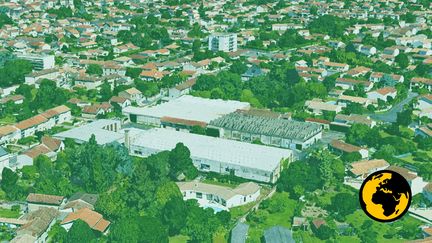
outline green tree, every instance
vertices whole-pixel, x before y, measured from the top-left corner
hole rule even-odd
[[[101,66],[97,64],[91,64],[87,66],[86,72],[87,74],[101,76],[103,74],[103,70]]]
[[[8,87],[16,84],[20,84],[24,83],[24,79],[26,74],[28,74],[32,72],[32,65],[29,61],[25,60],[18,59],[14,59],[12,60],[7,60],[2,68],[0,68],[0,87]]]
[[[358,207],[358,202],[357,197],[349,193],[339,193],[332,197],[330,206],[329,207],[330,210],[344,217],[348,215],[353,213]]]
[[[410,109],[406,109],[402,111],[397,113],[397,121],[396,119],[397,124],[404,126],[407,126],[411,124],[412,122],[412,110]]]
[[[185,218],[187,218],[187,209],[182,197],[177,197],[170,199],[165,205],[162,211],[162,222],[166,225],[168,226],[168,231],[170,236],[173,236],[179,234],[182,229],[186,226],[186,223]]]
[[[409,64],[409,60],[407,55],[403,53],[400,53],[395,59],[396,63],[398,63],[399,67],[403,69],[407,68]]]
[[[87,223],[79,219],[75,220],[66,237],[65,242],[66,243],[86,242],[90,242],[96,238],[94,233]]]
[[[107,82],[105,81],[100,87],[99,93],[100,101],[102,101],[104,102],[109,100],[113,95],[112,88],[111,90],[111,85]]]
[[[117,242],[140,243],[152,243],[157,242],[164,243],[168,243],[168,236],[166,228],[162,224],[157,218],[146,216],[143,217],[139,216],[130,216],[132,217],[123,218],[119,220],[113,227],[112,231],[109,236],[109,242]]]

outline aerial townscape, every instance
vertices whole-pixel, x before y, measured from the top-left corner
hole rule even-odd
[[[0,242],[25,243],[85,243],[96,242],[155,243],[235,243],[432,242],[432,0],[80,0],[0,0]],[[375,222],[362,209],[359,199],[359,191],[365,178],[374,172],[385,169],[396,171],[408,181],[413,195],[410,209],[402,218],[390,223]]]

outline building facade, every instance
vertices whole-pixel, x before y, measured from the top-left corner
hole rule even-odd
[[[218,51],[229,52],[233,52],[237,51],[237,34],[233,33],[217,33],[209,36],[209,50],[216,52]]]

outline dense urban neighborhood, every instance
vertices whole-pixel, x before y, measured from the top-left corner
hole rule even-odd
[[[0,241],[16,243],[140,242],[147,243],[214,243],[417,242],[432,242],[432,2],[428,0],[210,0],[9,0],[0,3]],[[397,172],[409,183],[413,197],[409,211],[400,219],[390,223],[376,222],[366,215],[359,202],[359,190],[365,178],[374,172],[385,169]]]

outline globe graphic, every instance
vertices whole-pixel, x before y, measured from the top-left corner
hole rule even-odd
[[[365,180],[360,190],[360,202],[363,209],[368,216],[378,221],[385,222],[393,221],[404,215],[408,209],[412,198],[410,186],[403,176],[395,172],[387,170],[382,171],[378,171],[368,176]]]

